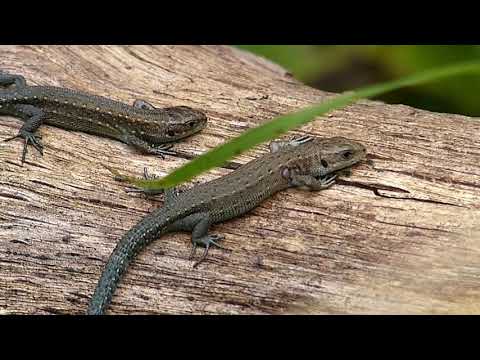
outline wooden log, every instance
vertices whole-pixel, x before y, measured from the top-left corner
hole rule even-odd
[[[291,134],[310,134],[318,136],[345,136],[365,143],[372,163],[365,162],[332,188],[315,194],[293,189],[277,194],[245,216],[214,226],[211,232],[225,235],[224,245],[233,251],[212,250],[207,262],[192,270],[189,234],[171,234],[154,242],[134,260],[114,297],[109,313],[246,314],[279,313],[480,313],[480,120],[463,116],[422,111],[406,106],[363,101],[310,123]],[[162,206],[162,198],[151,200],[127,194],[102,163],[129,175],[140,176],[144,167],[163,176],[188,160],[273,117],[323,100],[334,95],[313,89],[293,79],[285,70],[260,58],[229,47],[217,46],[1,46],[1,70],[24,75],[29,84],[64,86],[130,103],[138,97],[158,106],[186,105],[204,110],[210,121],[205,131],[175,146],[179,156],[162,159],[137,153],[134,149],[117,141],[43,125],[40,130],[45,146],[43,158],[30,148],[26,165],[20,166],[22,142],[0,142],[0,312],[19,314],[83,314],[105,263],[120,237],[154,207]],[[22,121],[2,115],[0,119],[0,139],[15,135]],[[245,163],[268,150],[265,144],[235,159],[233,164]],[[197,179],[202,182],[230,172],[230,168],[219,168]]]

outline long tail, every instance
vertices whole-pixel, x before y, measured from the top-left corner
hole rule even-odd
[[[88,307],[87,314],[92,315],[99,315],[104,313],[110,302],[119,282],[126,270],[130,262],[144,247],[157,238],[166,231],[166,227],[182,217],[186,216],[194,210],[193,208],[183,212],[169,207],[164,207],[156,210],[142,219],[139,223],[129,230],[121,239],[112,253],[104,269]]]

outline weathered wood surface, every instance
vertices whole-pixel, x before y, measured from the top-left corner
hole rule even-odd
[[[226,235],[224,245],[233,251],[212,250],[208,261],[194,271],[187,257],[190,250],[189,234],[168,235],[150,245],[133,263],[117,291],[109,313],[189,313],[204,314],[301,312],[330,313],[480,313],[480,121],[463,116],[433,113],[403,106],[364,101],[311,123],[296,132],[325,136],[341,135],[362,141],[368,148],[373,164],[364,163],[355,169],[351,177],[321,193],[308,193],[292,189],[276,195],[246,216],[215,226],[211,231]],[[209,126],[201,133],[174,147],[185,156],[162,159],[142,155],[120,142],[46,126],[40,129],[46,149],[43,159],[31,148],[26,166],[20,167],[21,142],[0,142],[0,312],[20,314],[83,314],[105,262],[119,238],[147,212],[163,203],[127,194],[102,165],[106,164],[126,174],[140,175],[144,167],[164,175],[187,160],[266,120],[332,96],[300,84],[282,69],[260,59],[228,47],[216,46],[42,46],[18,47],[0,47],[1,70],[23,74],[30,84],[66,86],[128,102],[140,97],[158,106],[186,105],[203,109],[209,117]],[[1,116],[0,139],[14,135],[22,123],[18,119]],[[268,150],[265,145],[234,160],[242,164]],[[230,169],[217,169],[198,179],[202,181],[227,173]]]

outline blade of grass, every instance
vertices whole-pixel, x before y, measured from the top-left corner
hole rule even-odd
[[[233,157],[238,155],[261,143],[275,138],[291,130],[307,123],[315,118],[332,110],[347,106],[360,99],[372,97],[404,87],[417,85],[447,77],[473,72],[480,72],[480,61],[464,62],[432,69],[396,80],[362,88],[336,96],[320,104],[314,105],[293,113],[280,116],[266,123],[247,131],[226,143],[211,150],[187,163],[161,179],[149,180],[138,179],[129,177],[124,177],[126,181],[138,187],[151,190],[171,187],[187,181],[200,174],[215,167],[220,166]]]

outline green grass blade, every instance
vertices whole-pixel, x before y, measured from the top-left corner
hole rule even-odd
[[[465,62],[424,71],[404,78],[363,88],[336,96],[320,104],[308,107],[293,113],[277,117],[271,121],[249,130],[226,143],[211,150],[187,163],[161,179],[147,180],[125,177],[126,181],[145,189],[157,189],[168,188],[189,180],[198,175],[208,170],[222,165],[228,160],[266,141],[271,140],[287,132],[311,121],[316,117],[338,108],[344,107],[360,99],[372,97],[404,87],[417,85],[451,76],[474,72],[480,72],[480,61]]]

